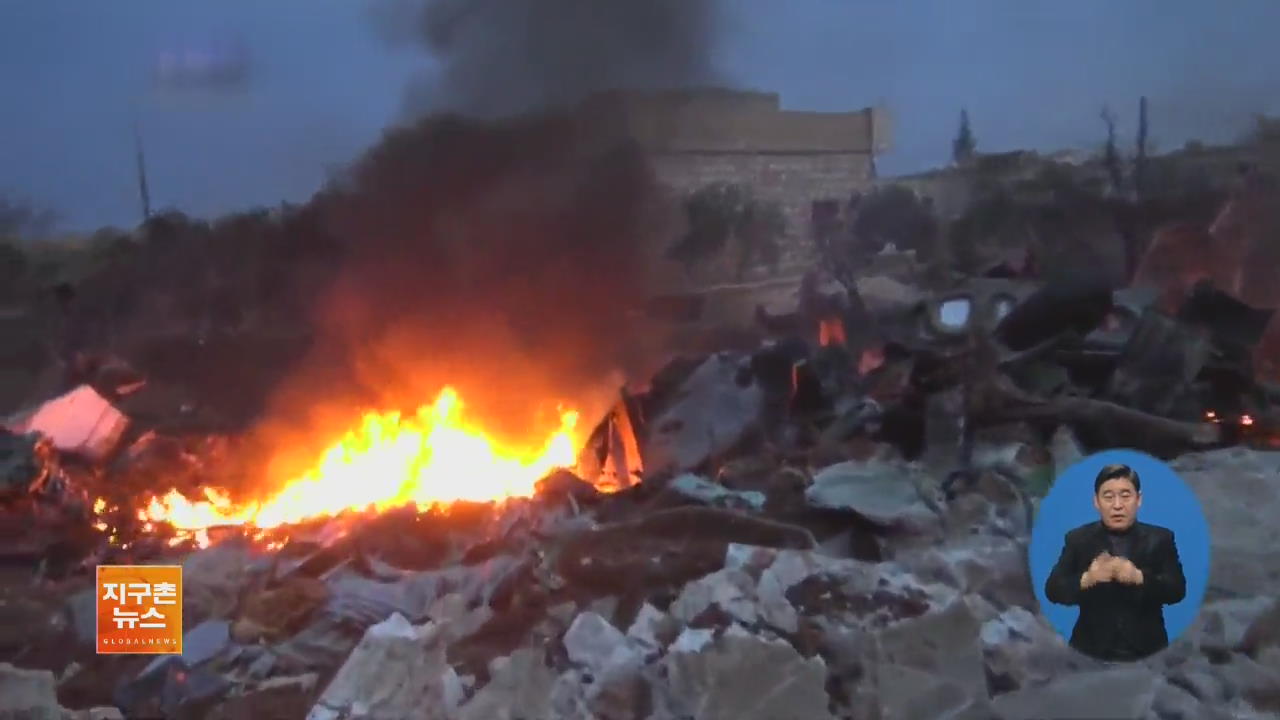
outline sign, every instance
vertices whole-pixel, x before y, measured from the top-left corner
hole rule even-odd
[[[182,612],[182,566],[100,565],[96,573],[96,641],[98,654],[180,654],[182,650],[183,629]]]

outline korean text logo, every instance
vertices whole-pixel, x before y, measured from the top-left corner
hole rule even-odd
[[[183,627],[182,616],[182,566],[148,566],[102,565],[97,568],[96,636],[97,652],[101,654],[180,654],[182,650]]]

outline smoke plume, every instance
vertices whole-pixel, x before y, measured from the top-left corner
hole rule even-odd
[[[389,40],[419,46],[435,62],[436,68],[416,79],[407,90],[406,103],[408,113],[448,110],[487,118],[572,103],[597,90],[670,88],[715,84],[719,78],[712,61],[717,21],[715,0],[385,0],[375,5],[374,20]]]
[[[505,440],[540,439],[559,402],[580,409],[584,426],[596,421],[636,363],[645,361],[651,338],[638,311],[646,296],[646,261],[659,244],[650,222],[659,192],[643,151],[604,131],[578,110],[559,107],[592,90],[645,85],[682,85],[709,80],[709,5],[698,0],[599,1],[561,0],[488,1],[483,3],[432,2],[415,7],[416,39],[437,55],[442,68],[433,98],[454,110],[491,116],[486,119],[435,113],[390,133],[351,167],[340,184],[313,200],[347,248],[333,290],[317,301],[316,346],[311,358],[280,392],[267,433],[291,454],[271,474],[288,475],[354,421],[352,403],[410,410],[432,399],[445,384],[457,387],[473,414]],[[501,118],[492,116],[535,109],[544,111]]]

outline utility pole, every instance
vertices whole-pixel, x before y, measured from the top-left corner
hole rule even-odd
[[[134,133],[138,182],[142,213],[144,223],[151,218],[151,204],[147,180],[145,159],[143,145],[139,125],[135,119],[134,126]]]

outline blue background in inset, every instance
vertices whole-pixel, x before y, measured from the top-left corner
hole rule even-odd
[[[1069,468],[1059,476],[1039,506],[1028,552],[1034,590],[1043,614],[1058,632],[1069,639],[1079,613],[1079,608],[1052,604],[1044,596],[1044,585],[1062,550],[1065,534],[1076,527],[1100,519],[1092,502],[1094,481],[1101,468],[1109,464],[1124,463],[1139,474],[1143,501],[1137,515],[1139,521],[1173,530],[1186,582],[1186,597],[1179,603],[1164,607],[1165,624],[1171,642],[1182,634],[1198,613],[1208,580],[1210,564],[1210,540],[1208,528],[1199,500],[1189,486],[1165,463],[1141,452],[1129,450],[1109,450],[1089,456]]]

